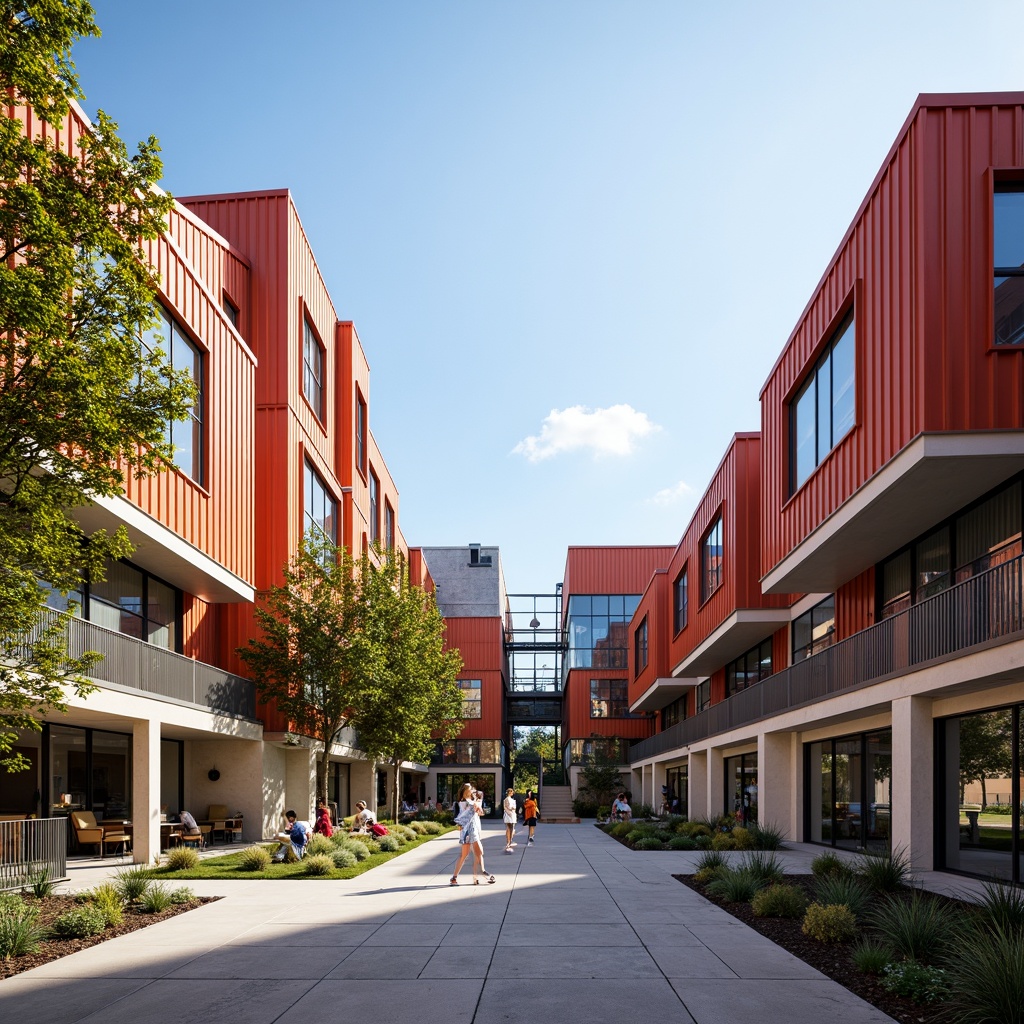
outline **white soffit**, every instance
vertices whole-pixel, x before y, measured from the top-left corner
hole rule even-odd
[[[659,710],[665,707],[697,685],[699,681],[697,678],[658,678],[653,682],[639,699],[630,706],[630,712],[634,713]]]
[[[773,634],[776,630],[790,622],[792,612],[787,608],[777,609],[738,609],[673,669],[673,676],[709,676]]]
[[[834,592],[835,589],[1024,468],[1024,431],[1004,431],[922,434],[881,469],[761,580],[764,593]]]

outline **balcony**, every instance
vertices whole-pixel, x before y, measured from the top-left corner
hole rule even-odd
[[[144,693],[153,698],[193,705],[203,709],[255,720],[256,693],[253,681],[79,618],[65,617],[69,652],[73,659],[90,650],[104,656],[89,672],[88,677],[100,685],[108,684]],[[63,613],[48,609],[42,614],[41,627],[47,626]]]
[[[1007,562],[936,595],[754,685],[648,739],[633,744],[630,749],[631,763],[804,706],[992,645],[1009,642],[1024,637],[1024,601],[1022,597],[1024,555]]]

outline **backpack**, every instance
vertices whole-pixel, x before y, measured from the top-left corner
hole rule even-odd
[[[390,835],[389,831],[386,827],[375,822],[370,825],[370,832],[375,836],[381,836]]]

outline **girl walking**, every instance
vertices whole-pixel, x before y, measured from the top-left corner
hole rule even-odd
[[[513,841],[517,812],[517,807],[514,795],[514,788],[508,788],[503,803],[503,821],[505,826],[506,836],[506,853],[511,854],[515,845]]]
[[[479,819],[483,812],[480,794],[475,793],[471,784],[465,783],[461,789],[459,799],[459,812],[454,821],[460,828],[460,853],[449,885],[458,885],[458,874],[471,851],[473,855],[473,866],[474,884],[480,884],[480,880],[477,876],[477,867],[489,883],[493,884],[496,880],[493,875],[487,875],[484,864],[481,829]]]

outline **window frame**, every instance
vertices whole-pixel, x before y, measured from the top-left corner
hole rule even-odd
[[[367,404],[357,384],[355,388],[354,431],[354,452],[356,468],[364,479],[367,480],[368,466],[368,447],[367,443],[368,421],[368,413]]]
[[[302,396],[321,424],[325,423],[327,364],[327,355],[325,347],[308,312],[304,310],[302,317],[303,323],[302,362]],[[319,363],[319,378],[310,363],[310,350],[315,350]],[[316,392],[314,396],[309,389],[310,378],[315,382]]]
[[[385,496],[384,505],[384,539],[385,549],[393,551],[395,548],[395,515],[394,510],[389,500]]]
[[[800,615],[794,618],[791,623],[791,665],[797,664],[834,645],[837,641],[837,634],[835,593],[827,596]],[[814,637],[814,614],[830,602],[832,606],[832,628],[815,641]],[[796,633],[798,624],[805,619],[809,619],[811,630],[811,642],[796,647]],[[806,652],[801,657],[797,658],[798,652]]]
[[[634,632],[634,677],[638,676],[647,668],[649,655],[648,644],[649,639],[648,630],[648,618],[646,614]]]
[[[1000,278],[1024,278],[1024,264],[1017,266],[996,265],[997,221],[996,196],[1005,195],[1020,194],[1024,203],[1024,181],[1010,179],[1006,180],[995,179],[991,190],[992,202],[992,237],[991,260],[993,283],[991,306],[992,317],[989,347],[996,351],[1014,351],[1024,347],[1024,326],[1017,332],[1018,340],[1002,342],[997,340],[996,293],[998,286],[995,282]]]
[[[118,566],[129,570],[141,576],[140,603],[140,612],[135,612],[95,593],[95,589],[103,584],[86,579],[81,586],[80,612],[83,619],[105,628],[111,629],[94,618],[94,603],[114,610],[121,616],[129,615],[139,620],[144,635],[136,637],[151,646],[181,654],[183,650],[183,632],[184,592],[173,584],[126,559],[122,559],[115,562],[108,562],[108,566]],[[151,582],[170,590],[174,605],[171,624],[163,623],[151,616],[150,586]],[[173,643],[168,646],[155,644],[150,640],[153,624],[159,627],[172,626]],[[125,636],[135,636],[121,629],[113,630]]]
[[[676,578],[673,584],[673,616],[674,634],[678,634],[688,626],[688,562]]]
[[[732,696],[760,682],[774,674],[774,660],[773,637],[769,636],[725,666],[725,676],[726,697]],[[762,667],[765,660],[765,649],[767,649],[768,670],[764,671]],[[741,671],[743,679],[742,685],[738,684]]]
[[[482,679],[463,679],[459,678],[456,682],[462,691],[476,691],[476,697],[469,697],[463,696],[461,716],[464,719],[478,720],[482,718]],[[472,712],[475,707],[475,713]]]
[[[700,546],[701,558],[701,570],[702,604],[706,603],[721,587],[724,581],[724,517],[720,509],[702,538]],[[718,538],[719,557],[717,565],[712,568],[710,564],[709,551],[709,542],[717,532]]]
[[[308,455],[304,458],[303,473],[303,536],[309,536],[311,530],[315,529],[322,538],[337,548],[340,527],[339,516],[340,504]],[[311,481],[317,483],[331,509],[332,537],[319,525],[310,513],[315,510],[311,506],[312,489],[308,486]]]
[[[369,475],[368,482],[369,526],[369,539],[371,546],[379,543],[380,539],[380,481],[371,464],[368,471]]]
[[[787,405],[789,452],[789,489],[791,496],[801,489],[816,471],[853,431],[857,425],[857,321],[854,303],[850,301],[844,305],[828,335],[828,339],[818,353],[810,369],[805,372]],[[850,423],[838,434],[835,419],[836,405],[836,382],[833,372],[835,352],[848,337],[852,345],[852,369]],[[813,422],[813,461],[801,478],[798,457],[800,447],[799,414],[801,401],[810,393],[813,400],[808,408]],[[819,386],[820,379],[827,366],[828,376],[828,408],[829,444],[824,449],[821,435],[823,399]]]

